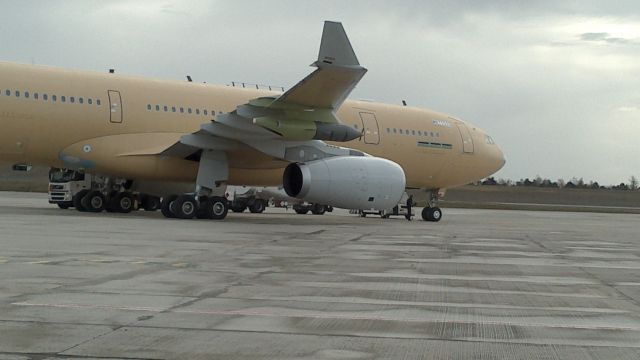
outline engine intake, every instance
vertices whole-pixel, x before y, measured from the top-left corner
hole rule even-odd
[[[406,181],[403,169],[396,163],[382,158],[372,157],[343,156],[318,160],[306,163],[291,163],[286,167],[283,177],[283,183],[286,193],[290,196],[310,202],[342,208],[351,209],[370,209],[385,210],[390,209],[398,204],[405,190]]]

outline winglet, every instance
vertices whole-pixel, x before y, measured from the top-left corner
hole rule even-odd
[[[357,66],[359,63],[351,44],[341,23],[337,22],[325,21],[317,63],[315,65],[319,67],[321,64],[325,64],[343,66]]]

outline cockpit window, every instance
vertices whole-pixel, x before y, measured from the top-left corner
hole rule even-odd
[[[485,135],[485,140],[487,144],[494,145],[495,143],[494,139],[490,136],[489,135]]]

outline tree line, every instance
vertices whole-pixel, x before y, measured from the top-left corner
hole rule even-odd
[[[587,182],[582,178],[577,178],[575,177],[567,181],[560,179],[554,181],[537,175],[535,178],[531,179],[527,178],[516,181],[507,179],[490,177],[472,184],[472,185],[483,186],[503,186],[526,187],[555,188],[580,189],[601,189],[624,190],[635,191],[639,190],[640,182],[636,176],[631,176],[626,184],[623,182],[617,185],[613,185],[605,186],[601,185],[596,181],[591,181]]]

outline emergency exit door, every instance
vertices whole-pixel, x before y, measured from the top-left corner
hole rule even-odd
[[[380,140],[380,136],[378,124],[377,119],[374,113],[366,112],[360,112],[360,116],[362,121],[363,127],[364,142],[367,144],[379,144]]]
[[[108,92],[110,111],[110,123],[123,123],[123,110],[120,92],[115,90],[109,90]]]
[[[468,128],[464,123],[457,123],[457,126],[461,136],[463,145],[463,152],[471,154],[474,153],[474,145],[470,130]]]

